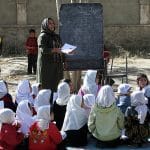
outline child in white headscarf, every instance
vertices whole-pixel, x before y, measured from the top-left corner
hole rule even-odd
[[[38,93],[41,89],[42,88],[40,83],[36,83],[32,85],[32,94],[31,92],[33,99],[35,99]]]
[[[95,70],[88,70],[85,75],[83,82],[83,84],[79,90],[78,95],[84,96],[86,94],[91,94],[95,95],[96,98],[97,94],[99,88],[98,87],[98,83],[96,83],[96,79],[97,71]]]
[[[127,107],[131,106],[130,94],[131,92],[131,85],[130,84],[122,83],[124,84],[120,84],[118,87],[118,95],[117,106],[119,107],[123,114],[125,114]]]
[[[67,105],[67,109],[66,112],[62,129],[62,131],[65,131],[67,135],[67,139],[66,139],[68,147],[69,146],[73,146],[77,147],[79,146],[83,146],[87,144],[87,131],[88,133],[87,126],[87,116],[85,110],[81,107],[82,101],[82,96],[76,95],[72,95]]]
[[[32,150],[55,150],[57,149],[57,145],[62,142],[62,137],[60,133],[55,124],[51,122],[50,107],[51,106],[45,105],[47,106],[42,106],[38,109],[37,116],[37,121],[30,127],[29,142],[29,149]]]
[[[66,111],[67,104],[70,98],[70,88],[68,84],[69,83],[63,82],[59,84],[58,87],[57,92],[58,96],[55,102],[54,103],[53,112],[54,110],[54,120],[56,121],[56,125],[59,130],[61,130],[63,123]]]
[[[15,150],[17,145],[18,145],[23,141],[24,135],[20,132],[18,130],[20,126],[19,124],[15,124],[14,121],[15,123],[15,114],[11,109],[5,108],[1,110],[0,111],[0,149],[5,150]]]
[[[33,115],[33,111],[32,106],[29,102],[28,100],[24,100],[20,102],[17,107],[16,114],[16,118],[20,123],[21,125],[21,129],[20,127],[22,133],[24,133],[24,135],[28,136],[30,126],[35,122],[35,117]]]
[[[138,144],[136,145],[141,146],[144,141],[144,139],[148,137],[149,135],[149,127],[150,119],[148,115],[148,109],[146,103],[147,101],[145,100],[144,93],[141,91],[136,91],[131,94],[131,107],[128,107],[126,112],[125,115],[125,123],[126,135],[128,136],[129,140],[132,144]]]
[[[85,109],[87,117],[88,118],[92,107],[95,105],[95,96],[92,94],[85,94],[83,97],[83,98],[82,102],[81,107]]]
[[[35,100],[35,102],[34,106],[36,111],[38,111],[38,109],[40,106],[49,105],[50,105],[51,91],[50,89],[43,89],[41,90],[40,90]]]
[[[16,92],[16,101],[18,105],[20,102],[24,100],[28,100],[33,106],[34,102],[34,101],[31,94],[32,90],[30,83],[28,80],[23,80],[19,82]]]
[[[89,130],[92,134],[98,141],[99,144],[100,142],[100,146],[105,147],[105,146],[112,147],[116,147],[119,142],[119,141],[121,134],[121,130],[123,129],[124,125],[124,117],[122,113],[116,105],[116,101],[114,93],[112,87],[108,85],[104,85],[99,92],[97,97],[96,99],[96,103],[92,109],[90,115],[89,114],[88,126]]]
[[[12,97],[9,93],[8,88],[6,81],[2,80],[0,80],[0,99],[1,107],[3,104],[3,108],[8,108],[14,111],[15,113],[16,109],[16,105],[13,101]]]

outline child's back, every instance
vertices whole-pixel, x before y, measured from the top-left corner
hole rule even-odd
[[[142,91],[136,91],[131,94],[131,107],[128,107],[126,112],[125,115],[125,124],[126,134],[131,142],[131,143],[136,144],[140,146],[145,141],[149,134],[149,125],[150,119],[148,113],[148,109],[146,105],[146,101],[144,95]]]
[[[55,150],[57,149],[57,145],[62,142],[62,137],[59,131],[54,123],[51,123],[50,112],[50,106],[42,106],[38,109],[37,116],[37,122],[36,122],[30,127],[29,140],[29,149],[32,150]]]
[[[119,141],[121,134],[121,130],[123,129],[124,125],[124,117],[121,111],[116,106],[115,102],[116,102],[114,94],[112,88],[108,85],[104,86],[103,86],[99,92],[97,97],[95,106],[92,109],[89,118],[88,122],[88,126],[89,130],[92,134],[98,141],[102,147],[106,145],[109,147],[113,147],[118,145],[117,144]]]
[[[11,124],[13,123],[15,119],[14,116],[15,116],[12,110],[6,108],[6,109],[1,110],[0,113],[0,122],[1,126],[0,131],[0,149],[5,150],[13,150],[15,149],[17,145],[21,143],[24,137],[22,133],[17,131],[18,129],[18,127],[14,125]]]
[[[57,145],[62,141],[62,138],[59,131],[58,130],[55,124],[54,123],[50,123],[49,126],[49,128],[43,131],[39,129],[37,122],[35,123],[31,126],[30,131],[29,146],[30,150],[50,150],[48,149],[52,150],[56,150]]]

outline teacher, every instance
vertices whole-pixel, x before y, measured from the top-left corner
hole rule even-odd
[[[41,28],[41,32],[38,38],[38,51],[37,70],[37,82],[42,84],[42,88],[45,89],[49,89],[53,91],[51,92],[55,92],[57,91],[57,87],[60,80],[63,79],[63,67],[64,55],[65,54],[61,53],[60,48],[62,45],[61,40],[59,35],[55,33],[55,23],[53,19],[51,18],[46,18],[42,21]]]

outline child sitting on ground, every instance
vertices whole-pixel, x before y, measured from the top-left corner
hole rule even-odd
[[[67,146],[76,147],[85,146],[87,143],[87,131],[88,133],[87,125],[87,121],[88,119],[85,110],[81,107],[82,101],[82,96],[76,95],[72,95],[70,98],[70,99],[67,104],[67,107],[65,116],[62,128],[62,131],[66,132],[67,136],[66,140],[66,144]]]
[[[148,106],[150,112],[150,87],[149,80],[146,74],[144,74],[140,73],[139,75],[138,73],[137,80],[138,90],[142,91],[144,94],[144,96],[148,98],[147,106]]]
[[[70,88],[68,84],[69,83],[63,82],[59,84],[58,87],[57,91],[58,95],[58,96],[55,102],[54,103],[53,112],[54,110],[54,120],[56,121],[56,125],[59,130],[61,130],[63,123],[66,111],[67,104],[70,98]]]
[[[0,111],[0,149],[3,150],[15,150],[17,146],[18,145],[22,142],[24,137],[23,133],[22,133],[17,130],[21,127],[20,126],[17,122],[15,124],[15,114],[11,109],[5,108],[1,110]]]
[[[131,93],[130,89],[131,91],[131,85],[124,83],[125,84],[120,84],[118,87],[118,95],[117,106],[119,107],[123,114],[125,114],[127,107],[131,106],[130,93]]]
[[[95,96],[92,94],[85,94],[83,97],[81,106],[85,111],[88,119],[92,106],[93,107],[95,104]]]
[[[3,80],[0,80],[0,102],[3,104],[3,108],[8,108],[14,111],[15,113],[16,109],[16,105],[13,101],[12,96],[9,94],[7,82]]]
[[[99,92],[97,97],[96,99],[96,103],[92,109],[90,115],[89,114],[88,126],[89,130],[92,134],[97,140],[98,147],[99,146],[103,148],[104,147],[116,147],[119,143],[120,141],[121,131],[124,127],[124,118],[123,114],[116,105],[116,101],[114,93],[112,87],[108,85],[104,85]]]
[[[128,137],[131,144],[136,144],[137,146],[141,146],[147,139],[149,135],[149,127],[150,119],[148,113],[148,109],[146,104],[147,100],[146,102],[144,95],[142,91],[136,91],[131,94],[131,107],[128,107],[126,112],[125,115],[125,132]]]
[[[51,119],[50,110],[50,106],[46,105],[48,106],[42,106],[38,109],[37,116],[37,121],[30,127],[29,140],[29,149],[32,150],[55,150],[57,149],[57,145],[62,142],[62,138],[61,134],[54,123],[53,123],[50,121],[54,119],[52,117]]]

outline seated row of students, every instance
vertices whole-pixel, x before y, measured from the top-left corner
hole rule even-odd
[[[82,96],[78,95],[71,95],[70,84],[63,82],[58,85],[58,96],[54,104],[54,120],[56,121],[56,125],[61,132],[62,138],[66,137],[64,144],[71,146],[82,146],[87,144],[87,138],[88,128],[91,133],[98,141],[99,145],[115,146],[119,141],[121,135],[121,131],[123,130],[125,124],[125,133],[128,137],[133,143],[141,144],[144,138],[147,138],[149,135],[149,127],[147,124],[150,119],[148,120],[148,116],[147,114],[148,110],[146,104],[145,98],[143,94],[148,88],[143,92],[138,91],[131,94],[131,107],[125,107],[128,109],[125,111],[125,123],[124,120],[124,116],[116,105],[116,101],[114,93],[111,87],[107,85],[100,88],[97,93],[97,97],[95,101],[95,94],[90,94],[90,90]],[[32,131],[28,130],[31,129],[33,124],[38,120],[37,117],[39,115],[33,117],[34,113],[32,106],[34,106],[37,114],[41,107],[51,104],[49,102],[51,95],[51,90],[44,89],[39,91],[35,99],[31,99],[31,88],[29,82],[25,80],[19,83],[18,88],[17,96],[18,100],[18,104],[16,114],[16,119],[20,121],[21,126],[20,130],[25,136],[29,134],[29,142],[31,137],[30,135]],[[134,129],[132,121],[128,121],[133,118],[137,124],[136,131]],[[145,134],[138,137],[137,131],[141,131]],[[59,116],[61,109],[64,115]],[[37,136],[33,136],[32,138],[33,142]],[[93,84],[93,89],[98,86]],[[120,104],[121,100],[118,105],[121,109]],[[127,87],[124,83],[123,87]],[[135,110],[133,114],[133,112],[131,108]],[[45,143],[42,138],[43,143],[41,146]],[[36,141],[34,146],[37,146]],[[91,107],[92,107],[92,111],[90,112]],[[44,135],[43,131],[40,132]],[[50,120],[46,122],[50,123]],[[51,145],[47,145],[48,148]],[[39,131],[36,133],[40,134]],[[41,125],[43,122],[41,120]],[[88,127],[86,126],[88,122]],[[135,132],[130,132],[132,130]],[[132,115],[135,114],[135,117]],[[91,79],[95,82],[95,80]],[[50,108],[49,111],[50,114]]]

